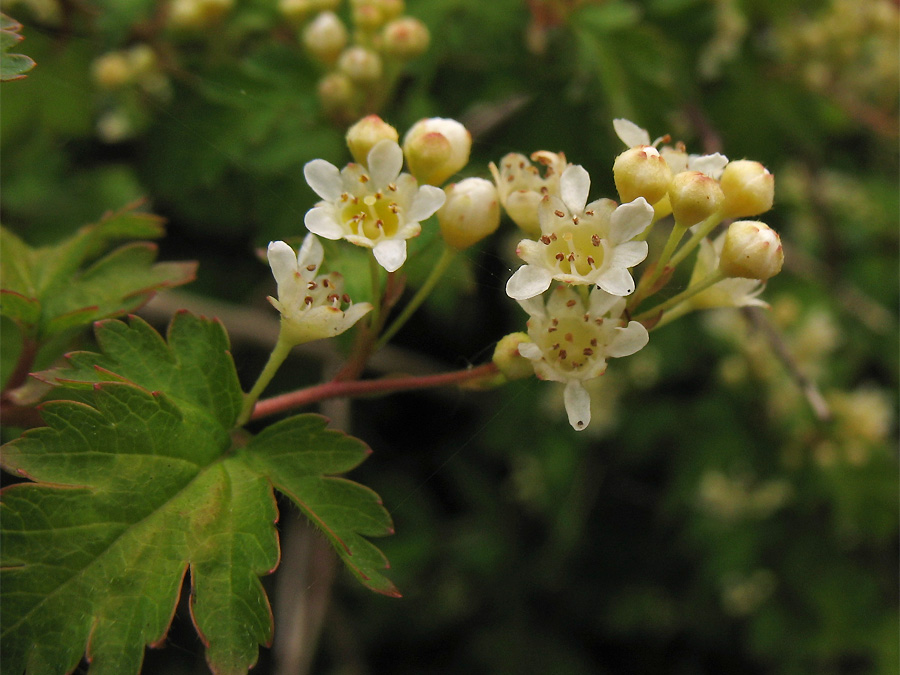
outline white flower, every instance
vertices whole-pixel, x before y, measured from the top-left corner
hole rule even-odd
[[[375,144],[367,156],[368,169],[353,162],[340,171],[335,166],[323,159],[313,160],[305,165],[304,174],[309,185],[323,199],[305,215],[304,223],[310,232],[331,240],[344,239],[356,245],[372,248],[377,262],[389,272],[397,271],[408,257],[406,240],[421,233],[420,222],[434,214],[443,204],[446,196],[439,187],[427,186],[419,187],[415,177],[401,172],[403,160],[402,150],[396,142],[386,139]]]
[[[591,179],[583,167],[575,165],[566,169],[560,181],[560,197],[545,195],[539,209],[541,236],[539,240],[521,240],[516,252],[527,264],[519,268],[507,282],[507,294],[514,299],[523,300],[547,291],[553,279],[572,284],[596,284],[612,295],[623,296],[631,294],[636,287],[628,269],[645,260],[649,247],[645,241],[630,241],[652,223],[654,211],[643,197],[617,207],[611,199],[600,199],[586,205]]]
[[[706,309],[710,308],[755,306],[768,307],[766,302],[758,298],[765,287],[764,283],[756,279],[734,278],[726,278],[685,301],[691,309]],[[697,284],[717,270],[725,239],[725,232],[713,241],[706,239],[702,240],[690,281],[689,287]]]
[[[315,276],[323,260],[324,251],[321,244],[313,234],[308,234],[304,240],[299,252],[296,257],[292,248],[283,241],[270,242],[267,252],[268,260],[277,284],[277,299],[268,296],[269,302],[282,314],[282,337],[295,345],[342,334],[373,308],[368,302],[353,304],[343,291],[343,280],[339,273]]]
[[[527,325],[531,342],[522,342],[518,347],[519,354],[531,360],[537,376],[542,379],[565,383],[564,401],[570,424],[577,430],[583,430],[591,420],[590,397],[583,383],[604,373],[607,366],[607,359],[628,356],[642,349],[649,341],[648,332],[642,324],[634,321],[626,322],[621,317],[625,307],[625,299],[594,288],[590,295],[589,305],[586,309],[580,294],[570,287],[559,286],[550,295],[545,304],[542,298],[533,298],[519,303],[530,316]]]
[[[666,160],[673,174],[679,173],[683,171],[699,171],[716,180],[720,178],[728,161],[727,157],[719,153],[715,153],[707,155],[687,155],[683,148],[683,144],[678,144],[677,149],[666,146],[660,149],[660,153]],[[628,147],[649,146],[657,147],[660,143],[667,140],[667,136],[659,137],[651,143],[648,131],[627,119],[619,118],[613,120],[614,129],[617,135]]]
[[[493,162],[489,167],[496,184],[501,203],[511,219],[527,233],[536,236],[540,234],[538,208],[543,198],[548,195],[559,196],[559,180],[567,165],[564,153],[554,153],[547,151],[537,151],[531,155],[531,161],[545,167],[543,176],[538,167],[532,164],[527,157],[518,153],[507,154],[501,160],[499,169]]]

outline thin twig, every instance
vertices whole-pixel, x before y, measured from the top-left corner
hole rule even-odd
[[[791,377],[803,393],[816,417],[823,422],[831,419],[830,407],[824,398],[816,383],[803,373],[775,326],[771,322],[764,311],[757,307],[744,307],[742,312],[751,325],[765,336],[774,354],[783,364]]]

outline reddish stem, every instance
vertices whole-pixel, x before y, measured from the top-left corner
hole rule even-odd
[[[402,377],[360,381],[333,381],[259,401],[254,409],[251,419],[253,420],[332,398],[348,398],[376,394],[385,394],[399,391],[437,387],[462,383],[467,381],[490,377],[498,372],[496,365],[492,362],[473,368],[435,375]]]

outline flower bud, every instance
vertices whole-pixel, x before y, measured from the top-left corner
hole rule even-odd
[[[92,65],[92,76],[97,85],[103,88],[112,90],[122,88],[131,82],[134,72],[126,53],[119,51],[104,54],[96,59]]]
[[[311,0],[313,7],[316,11],[333,11],[337,9],[341,4],[341,0]]]
[[[701,172],[697,171],[687,171],[677,174],[673,179],[668,194],[675,221],[684,226],[692,226],[702,221],[720,209],[724,200],[724,196],[718,182]]]
[[[415,123],[404,136],[403,149],[410,171],[421,183],[438,186],[464,167],[468,162],[471,145],[471,136],[464,126],[455,120],[443,118],[426,118]]]
[[[781,270],[784,259],[783,250],[779,235],[767,225],[758,221],[736,221],[731,224],[727,231],[718,269],[728,277],[758,279],[764,281],[778,274]]]
[[[305,21],[315,8],[313,0],[279,0],[278,5],[279,12],[289,21],[298,25]]]
[[[409,60],[421,55],[427,50],[430,43],[430,34],[426,25],[414,17],[403,17],[392,21],[385,26],[382,35],[382,42],[385,53],[402,60]]]
[[[327,111],[341,111],[348,110],[352,105],[357,92],[353,83],[345,74],[338,72],[332,72],[321,79],[318,84],[317,91],[323,106]]]
[[[497,191],[493,183],[485,179],[472,177],[451,185],[445,188],[446,201],[437,214],[443,237],[447,244],[459,250],[467,248],[496,231],[500,222],[500,207]]]
[[[348,33],[342,21],[332,12],[326,11],[321,13],[303,30],[302,39],[303,43],[308,52],[316,59],[327,65],[333,64],[344,49],[348,41]]]
[[[340,56],[338,66],[342,72],[348,76],[353,82],[364,84],[373,83],[382,76],[382,60],[375,52],[360,46],[354,46],[345,50]]]
[[[493,361],[503,375],[509,380],[514,380],[532,376],[534,372],[534,367],[531,360],[521,355],[518,350],[521,344],[533,342],[525,332],[518,332],[506,335],[497,344],[493,357]]]
[[[725,168],[720,181],[721,187],[725,197],[724,206],[724,216],[730,218],[738,218],[758,215],[764,213],[772,208],[774,196],[774,176],[759,162],[748,160],[731,161]]]
[[[638,146],[629,149],[619,155],[615,160],[613,169],[616,188],[623,203],[631,202],[639,197],[644,197],[649,204],[654,204],[665,195],[672,180],[672,173],[666,161],[653,146]]]
[[[168,19],[170,24],[175,28],[191,30],[201,29],[216,23],[232,8],[234,0],[175,0],[170,6]]]
[[[398,142],[399,135],[396,129],[382,120],[379,116],[372,114],[361,119],[348,129],[346,136],[347,145],[355,161],[366,167],[368,153],[377,143],[385,139]]]
[[[405,0],[380,0],[378,2],[383,14],[387,20],[394,19],[400,16],[405,10]]]
[[[375,2],[360,2],[354,4],[352,11],[353,21],[354,25],[360,30],[366,32],[371,32],[380,28],[384,23],[386,19],[380,7]]]

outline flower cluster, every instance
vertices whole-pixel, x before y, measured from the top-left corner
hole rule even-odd
[[[508,378],[522,376],[522,359],[527,360],[539,378],[565,383],[565,405],[571,425],[579,431],[590,421],[590,397],[583,383],[604,373],[609,358],[628,356],[643,348],[649,340],[648,329],[701,307],[764,305],[758,298],[763,282],[780,271],[784,255],[777,234],[759,221],[737,221],[713,243],[705,237],[724,219],[760,215],[772,206],[775,179],[760,163],[744,160],[731,162],[722,154],[690,155],[683,144],[663,145],[668,136],[651,141],[648,132],[626,119],[614,120],[615,132],[629,148],[617,157],[612,170],[621,204],[607,198],[588,202],[591,180],[585,168],[568,163],[563,153],[535,152],[530,159],[513,152],[491,168],[500,199],[509,217],[533,238],[521,239],[515,252],[526,263],[513,273],[506,286],[507,293],[529,313],[528,334],[516,334],[498,345],[494,361]],[[699,245],[701,249],[687,289],[648,312],[632,316],[632,310],[666,284],[678,262]],[[655,263],[647,268],[637,285],[630,271],[647,258],[649,249],[646,239],[655,223],[671,213],[676,221],[669,242]],[[687,228],[693,228],[694,237],[676,253],[675,248]]]
[[[300,40],[307,52],[327,70],[319,82],[319,96],[327,112],[338,121],[349,122],[364,113],[378,108],[387,97],[399,66],[423,54],[430,45],[430,31],[420,20],[404,14],[405,0],[350,0],[351,29],[336,13],[341,0],[281,0],[278,4],[281,13],[299,32]]]
[[[447,118],[420,119],[402,138],[396,129],[373,114],[350,126],[345,140],[354,160],[341,168],[320,158],[304,165],[305,179],[320,199],[304,216],[309,233],[297,258],[283,241],[270,244],[269,259],[278,284],[278,300],[269,298],[282,315],[283,336],[291,345],[344,332],[372,309],[370,344],[378,346],[389,339],[429,292],[457,252],[471,246],[498,229],[502,209],[528,236],[520,240],[515,251],[523,263],[506,282],[506,293],[528,313],[527,332],[512,333],[498,342],[492,365],[497,382],[531,375],[562,383],[568,420],[577,431],[586,428],[592,416],[588,383],[605,373],[609,359],[632,355],[648,344],[649,331],[697,308],[766,306],[759,296],[766,281],[781,271],[784,255],[778,234],[761,221],[737,220],[713,240],[706,237],[724,220],[761,214],[772,206],[775,179],[761,164],[748,160],[730,161],[723,154],[690,155],[683,144],[663,145],[668,136],[651,142],[648,132],[627,120],[615,120],[614,129],[628,148],[616,158],[612,171],[621,203],[605,198],[590,200],[591,178],[585,167],[567,162],[565,154],[539,150],[529,157],[513,152],[489,167],[494,181],[472,176],[450,185],[445,182],[468,165],[472,140],[464,125]],[[317,236],[371,249],[373,260],[391,275],[399,271],[409,257],[407,242],[418,235],[429,217],[436,216],[446,250],[408,306],[382,334],[384,313],[391,308],[379,285],[377,267],[373,267],[371,302],[352,304],[340,289],[340,276],[316,276],[323,254]],[[699,247],[692,273],[681,291],[648,310],[637,311],[642,302],[665,287],[680,262]],[[632,271],[649,257],[648,238],[657,222],[671,213],[675,222],[664,248],[636,279]],[[690,228],[693,236],[679,248],[681,238]]]

